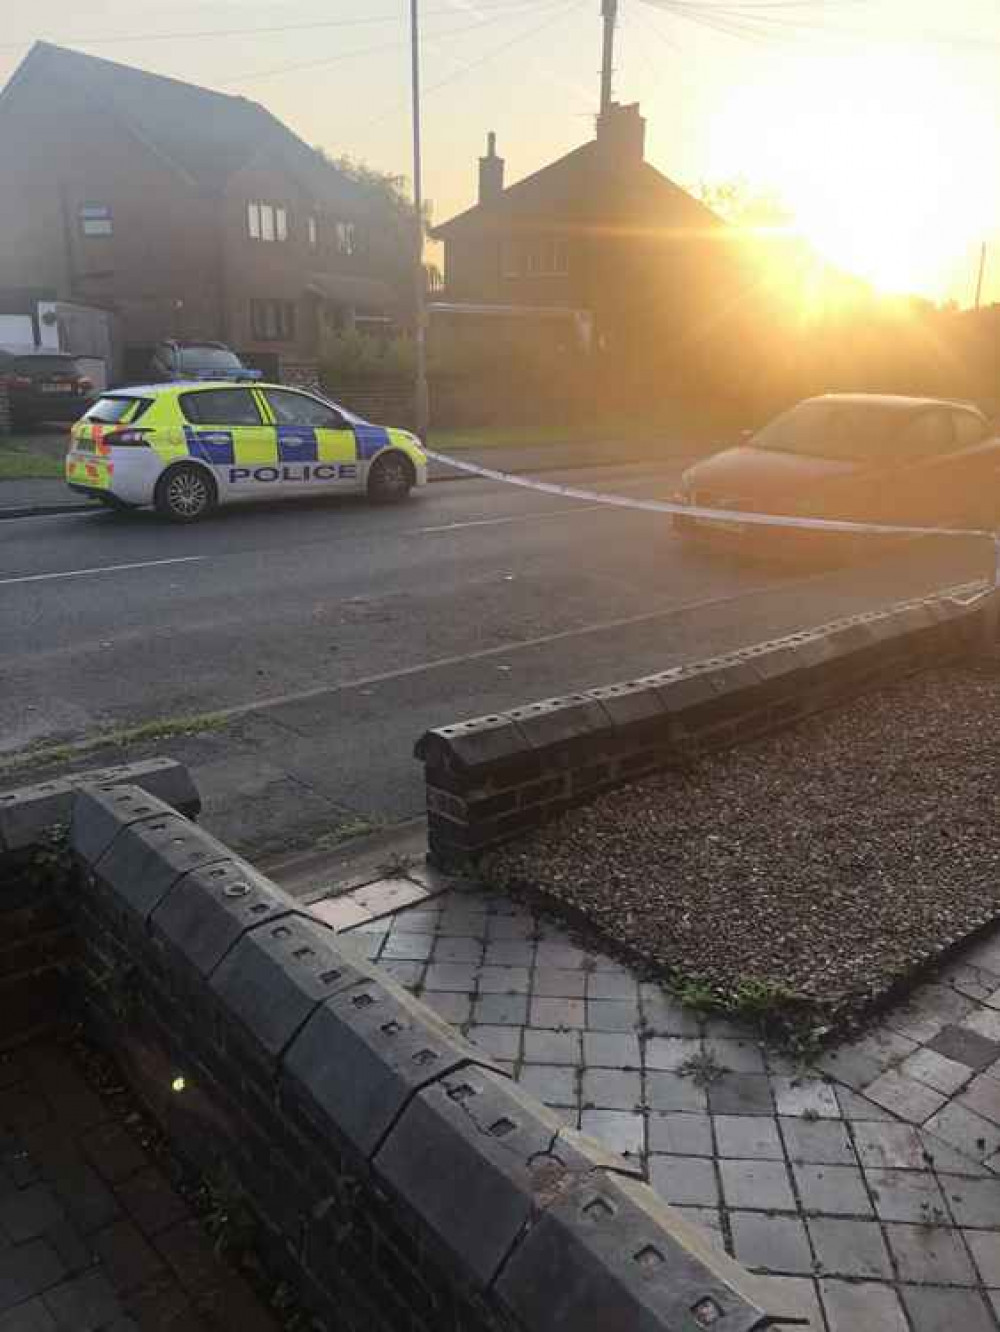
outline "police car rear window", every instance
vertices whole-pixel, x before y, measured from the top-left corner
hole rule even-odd
[[[86,412],[84,419],[105,424],[115,424],[123,422],[136,422],[150,407],[150,400],[126,396],[103,396]]]
[[[261,424],[261,418],[254,398],[249,390],[235,388],[206,390],[181,394],[180,405],[184,416],[191,424],[205,424],[231,426],[252,426]]]

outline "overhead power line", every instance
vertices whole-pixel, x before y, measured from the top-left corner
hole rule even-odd
[[[139,34],[95,36],[88,34],[38,37],[39,40],[84,47],[169,41],[210,40],[240,36],[269,35],[330,29],[338,29],[387,24],[402,24],[401,14],[368,15],[361,17],[264,26],[162,32]],[[537,10],[538,5],[525,0],[476,0],[475,10],[506,10],[497,17],[517,16],[528,10]],[[457,17],[465,11],[456,4],[426,11],[425,17]],[[20,40],[0,42],[0,50],[20,49],[34,41],[35,37],[26,37]]]
[[[220,86],[232,86],[260,79],[321,68],[350,59],[401,49],[410,45],[407,38],[387,43],[343,52],[313,60],[282,65],[261,71],[251,71],[243,75],[221,81]],[[549,12],[560,4],[560,0],[534,0],[530,6],[523,6],[515,9],[505,5],[505,12],[477,22],[434,32],[428,35],[428,40],[434,42],[448,38],[478,32],[511,17],[526,17],[528,13]],[[520,35],[513,40],[521,40]],[[426,92],[434,91],[429,87]]]
[[[477,59],[467,62],[459,69],[425,88],[422,94],[425,98],[486,64],[513,47],[536,36],[572,12],[579,11],[584,0],[571,0],[570,4],[561,6],[556,13],[550,14],[539,24],[492,48]],[[378,116],[366,122],[358,128],[363,131],[372,128],[382,123],[397,112],[403,103],[399,100]]]
[[[837,11],[848,11],[870,18],[873,6],[866,0],[641,0],[659,11],[733,38],[768,43],[789,42],[804,38],[874,42],[899,40],[898,30],[879,32],[875,26],[861,26],[831,20]],[[986,36],[927,30],[915,24],[907,32],[907,41],[932,45],[979,49],[1000,47],[1000,40]]]
[[[564,5],[539,24],[528,30],[493,48],[480,57],[464,64],[462,68],[431,85],[424,91],[428,94],[446,86],[485,64],[512,47],[540,33],[573,11],[581,7],[582,0],[574,0],[568,5]],[[541,6],[535,5],[536,12]]]

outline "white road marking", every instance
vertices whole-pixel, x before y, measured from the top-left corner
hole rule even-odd
[[[433,534],[483,526],[530,522],[537,519],[564,518],[580,513],[606,508],[599,504],[575,505],[558,510],[537,512],[514,515],[459,521],[447,524],[419,528],[406,535]]]
[[[73,570],[21,576],[0,579],[0,586],[15,584],[70,578],[194,562],[204,561],[207,556],[185,556],[157,560]]]
[[[89,519],[101,516],[107,516],[107,510],[102,507],[91,510],[62,513],[53,512],[41,514],[20,514],[16,517],[7,517],[6,508],[11,508],[16,506],[7,506],[0,509],[0,521],[22,523],[52,521],[65,521],[75,519]]]
[[[405,535],[435,534],[475,527],[529,522],[540,519],[565,518],[576,514],[602,510],[606,513],[613,515],[617,510],[603,503],[582,503],[576,502],[556,510],[526,512],[522,514],[458,521],[442,525],[422,527],[405,533]],[[649,488],[649,477],[638,481],[625,481],[615,483],[620,490]]]

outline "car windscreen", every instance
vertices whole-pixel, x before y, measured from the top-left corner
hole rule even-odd
[[[200,346],[179,348],[178,361],[180,369],[190,371],[201,369],[222,370],[243,369],[242,362],[231,350],[221,348]]]
[[[150,400],[126,396],[102,396],[86,413],[83,419],[99,424],[133,423],[143,415],[150,405]]]
[[[847,461],[874,461],[888,454],[893,440],[912,418],[898,407],[875,403],[866,404],[829,402],[818,400],[801,403],[781,415],[752,437],[750,443],[753,448],[808,457]]]
[[[65,356],[41,356],[16,357],[12,367],[13,373],[33,377],[55,374],[74,376],[79,375],[79,368],[73,358]]]

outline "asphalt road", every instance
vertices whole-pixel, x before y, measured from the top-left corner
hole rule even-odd
[[[149,515],[92,514],[0,522],[0,757],[28,745],[82,738],[107,728],[227,709],[231,719],[223,730],[159,740],[141,751],[176,753],[194,766],[215,828],[248,848],[281,847],[372,821],[396,821],[420,813],[423,793],[411,745],[425,727],[640,674],[985,573],[988,556],[970,543],[905,548],[868,565],[818,575],[709,555],[678,540],[663,516],[562,499],[479,480],[436,484],[400,508],[374,509],[350,500],[230,510],[192,529],[167,526]],[[668,496],[684,460],[553,474],[552,479],[629,496]]]

